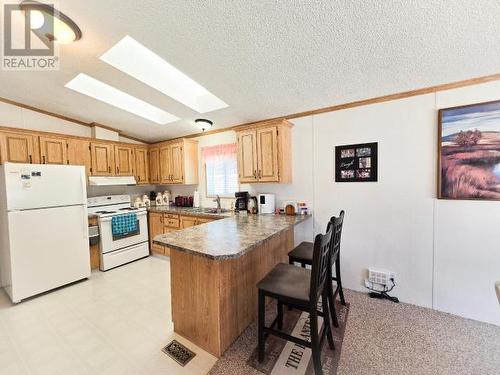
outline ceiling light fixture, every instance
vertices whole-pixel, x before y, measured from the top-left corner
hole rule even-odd
[[[124,110],[154,122],[162,125],[179,120],[177,117],[165,111],[124,92],[85,74],[81,73],[66,84],[65,87]]]
[[[100,59],[117,69],[129,75],[194,110],[200,113],[204,113],[228,107],[226,103],[211,93],[205,88],[199,84],[155,53],[131,37],[127,35],[110,49],[101,56]]]
[[[209,129],[213,126],[213,122],[207,119],[196,119],[195,122],[196,125],[200,127],[203,132],[207,129]]]
[[[19,6],[22,11],[26,12],[29,17],[30,28],[41,38],[51,42],[55,42],[65,44],[81,39],[82,33],[77,24],[67,16],[55,8],[51,5],[29,0],[24,0]]]

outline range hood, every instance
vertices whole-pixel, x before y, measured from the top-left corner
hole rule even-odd
[[[104,186],[125,185],[136,185],[136,181],[134,176],[109,177],[104,177],[92,176],[90,177],[89,178],[89,185],[94,186]]]

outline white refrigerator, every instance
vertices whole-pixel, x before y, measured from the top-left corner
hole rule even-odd
[[[13,302],[17,303],[24,299],[38,294],[90,276],[90,260],[89,250],[85,168],[81,166],[6,163],[0,166],[0,282]]]

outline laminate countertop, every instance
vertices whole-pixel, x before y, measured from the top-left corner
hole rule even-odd
[[[220,212],[210,212],[210,209],[187,207],[165,206],[152,206],[148,208],[148,212],[165,213],[185,215],[189,216],[208,217],[206,218],[220,219],[226,217],[230,217],[234,215],[233,211],[227,210]]]
[[[261,244],[266,240],[296,225],[309,219],[310,215],[302,215],[292,216],[268,214],[250,215],[231,214],[229,217],[185,229],[167,233],[154,237],[153,242],[163,246],[216,260],[237,258],[245,254]]]

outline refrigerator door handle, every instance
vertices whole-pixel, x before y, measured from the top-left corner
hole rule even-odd
[[[89,232],[88,225],[88,216],[86,212],[86,210],[83,210],[83,224],[84,230],[83,229],[84,240],[85,238],[88,242],[88,230]]]

